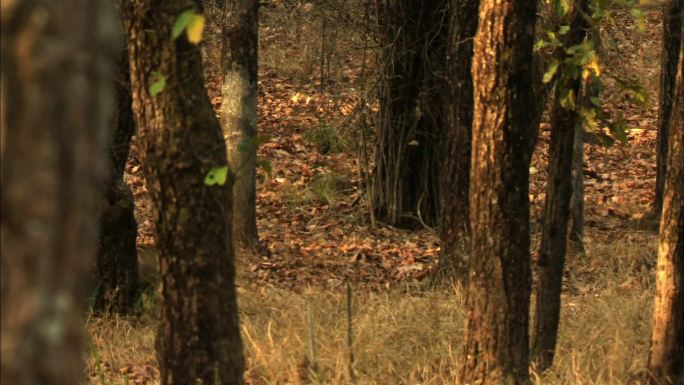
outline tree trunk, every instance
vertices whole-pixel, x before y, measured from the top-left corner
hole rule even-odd
[[[473,52],[473,40],[477,27],[479,0],[452,0],[450,4],[449,47],[447,78],[449,92],[446,101],[446,116],[441,141],[441,153],[439,186],[440,208],[440,230],[441,252],[435,278],[439,280],[447,278],[463,280],[467,277],[468,265],[467,245],[469,236],[469,187],[471,144],[471,130],[473,110],[473,97],[471,67]]]
[[[472,158],[470,179],[471,259],[467,301],[466,337],[461,382],[465,384],[528,384],[529,351],[528,338],[530,292],[531,288],[529,214],[529,198],[528,194],[531,134],[535,129],[529,115],[529,104],[533,97],[533,48],[536,2],[532,0],[503,1],[499,0],[483,0],[480,6],[480,17],[473,60],[474,108],[472,138]]]
[[[97,224],[100,187],[105,177],[105,142],[113,97],[108,81],[115,70],[114,60],[107,52],[118,52],[117,21],[110,1],[82,0],[69,2],[36,1],[2,2],[1,39],[3,98],[3,137],[1,201],[1,273],[0,328],[1,336],[0,383],[16,385],[30,384],[69,385],[80,383],[83,375],[82,354],[89,270],[93,264],[97,238]]]
[[[199,49],[188,42],[184,33],[174,40],[170,37],[172,27],[180,14],[187,9],[201,9],[200,1],[179,1],[125,0],[124,5],[124,22],[127,35],[131,69],[131,81],[138,145],[152,202],[163,299],[157,345],[162,385],[206,384],[243,384],[244,363],[237,311],[231,230],[231,204],[230,185],[206,185],[205,178],[211,169],[227,165],[225,141],[205,89]],[[148,89],[162,77],[166,79],[166,85],[157,95]]]
[[[659,104],[659,120],[658,124],[656,160],[657,166],[654,211],[658,216],[661,214],[668,156],[668,134],[671,123],[670,117],[673,110],[675,81],[677,74],[677,60],[682,38],[682,13],[684,9],[684,0],[673,0],[666,3],[663,7],[663,43],[661,61],[660,93]]]
[[[257,134],[257,76],[258,54],[258,12],[259,2],[255,0],[226,2],[223,28],[222,63],[223,78],[222,95],[221,122],[226,139],[228,151],[228,163],[235,176],[232,190],[233,204],[233,239],[235,248],[242,253],[253,254],[258,250],[258,237],[256,219],[256,168]]]
[[[656,281],[656,291],[654,307],[650,352],[648,362],[648,367],[650,371],[660,383],[679,385],[684,384],[684,311],[684,49],[680,46],[675,90],[673,94],[675,107],[671,112],[668,139],[667,170],[663,198],[663,206],[658,243],[658,255]]]
[[[124,47],[120,58],[114,86],[116,99],[115,109],[112,119],[112,131],[109,144],[110,163],[108,177],[103,187],[100,220],[100,242],[97,255],[97,269],[96,292],[94,307],[95,311],[112,311],[124,314],[130,312],[138,297],[138,266],[136,246],[137,224],[134,215],[134,199],[129,187],[123,180],[125,165],[129,154],[132,135],[134,134],[135,126],[131,105],[130,75],[127,51]]]
[[[584,253],[584,176],[583,172],[584,158],[583,128],[579,125],[575,127],[575,132],[573,148],[572,173],[572,194],[570,208],[570,223],[571,221],[569,236],[570,243],[573,249],[579,253]]]
[[[550,114],[551,138],[549,153],[548,176],[542,236],[538,262],[538,282],[536,292],[536,307],[532,343],[532,356],[540,372],[552,366],[555,351],[560,313],[562,283],[567,243],[567,233],[570,202],[572,194],[572,177],[573,152],[577,125],[581,126],[580,117],[577,110],[560,106],[561,92],[569,90],[574,96],[574,100],[579,100],[581,77],[573,79],[561,78],[556,82],[554,103]],[[571,47],[581,43],[585,37],[586,23],[583,16],[587,11],[587,4],[585,0],[575,2],[573,10],[568,14],[570,28],[564,47]],[[558,60],[563,60],[565,56],[564,49]]]
[[[414,227],[418,225],[433,225],[437,223],[438,203],[439,132],[443,125],[444,113],[441,107],[447,92],[445,78],[448,26],[447,0],[426,2],[415,0],[387,0],[379,3],[380,40],[383,47],[380,66],[383,72],[383,80],[380,84],[380,114],[378,120],[376,162],[372,185],[372,208],[377,219],[395,226]]]

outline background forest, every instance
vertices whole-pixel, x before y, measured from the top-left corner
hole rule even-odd
[[[420,384],[684,384],[684,135],[682,111],[683,1],[505,0],[151,1],[61,1],[2,1],[2,384]]]

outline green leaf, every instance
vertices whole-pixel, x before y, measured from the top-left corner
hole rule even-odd
[[[558,33],[559,35],[563,35],[567,34],[570,30],[570,26],[568,25],[561,25],[559,28]]]
[[[555,6],[557,14],[561,16],[565,15],[568,11],[570,9],[572,0],[556,0]]]
[[[559,97],[559,102],[562,107],[570,110],[575,108],[575,98],[573,90],[568,88],[563,88],[560,90]]]
[[[548,43],[546,40],[540,39],[536,41],[534,45],[534,51],[537,51],[542,49],[552,44]]]
[[[588,5],[592,11],[591,16],[595,21],[598,21],[604,17],[605,17],[608,12],[609,2],[608,0],[595,0]]]
[[[596,55],[594,48],[594,44],[592,42],[587,40],[579,44],[572,46],[567,49],[566,53],[572,57],[567,59],[568,60],[577,65],[584,65],[588,63],[594,59]]]
[[[548,31],[547,34],[547,36],[552,43],[554,43],[558,41],[556,34],[552,31]]]
[[[196,14],[194,10],[190,9],[185,11],[179,15],[172,29],[172,35],[171,35],[173,39],[177,39],[186,29],[191,21],[192,17]]]
[[[601,107],[601,102],[599,98],[594,96],[592,96],[589,98],[592,104],[597,107]]]
[[[156,71],[152,73],[152,83],[149,87],[149,92],[152,97],[156,96],[165,89],[166,85],[166,76]]]
[[[638,29],[641,33],[645,32],[646,20],[645,16],[645,12],[641,9],[633,5],[631,9],[630,8],[630,13],[634,18],[636,20]]]
[[[546,71],[543,76],[543,82],[546,83],[550,82],[553,78],[557,71],[560,63],[558,60],[554,59],[549,65]]]
[[[629,102],[638,105],[642,107],[647,107],[649,98],[648,92],[644,86],[639,83],[637,79],[625,79],[617,77],[612,77],[618,84],[626,93],[625,99]]]
[[[217,184],[222,186],[226,183],[228,176],[229,166],[223,166],[221,167],[215,167],[210,170],[205,177],[204,181],[205,185],[210,186],[217,185]]]

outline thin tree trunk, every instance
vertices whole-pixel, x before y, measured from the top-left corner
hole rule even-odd
[[[656,160],[657,166],[654,211],[659,217],[662,210],[664,188],[666,176],[668,145],[668,134],[671,123],[670,117],[673,110],[675,81],[677,74],[677,60],[682,38],[681,28],[682,24],[682,12],[684,12],[684,0],[673,0],[666,3],[663,7],[663,42],[661,60],[660,95],[659,102],[659,116],[657,136],[657,143]]]
[[[536,307],[532,341],[532,355],[538,369],[542,371],[552,366],[555,351],[560,313],[562,283],[567,245],[567,233],[570,201],[572,194],[572,164],[576,127],[581,125],[579,114],[575,108],[569,109],[560,105],[561,93],[569,89],[574,96],[574,100],[579,100],[581,77],[575,79],[560,78],[555,86],[555,97],[550,116],[551,130],[551,141],[549,151],[548,178],[544,215],[544,223],[538,262],[538,281],[536,293]],[[584,20],[587,4],[585,0],[576,1],[570,14],[571,22],[565,46],[571,47],[581,43],[585,38],[586,24]],[[566,52],[558,59],[563,60]]]
[[[570,206],[570,227],[568,238],[572,252],[579,254],[585,253],[584,238],[584,226],[585,222],[584,209],[584,149],[585,143],[596,145],[603,145],[600,141],[584,130],[582,125],[575,125],[575,133],[573,149],[572,174],[572,194]],[[601,85],[592,82],[589,77],[588,79],[583,79],[580,95],[577,100],[578,105],[589,103],[591,98],[599,98],[601,95]],[[595,44],[597,53],[601,53],[601,41],[599,36],[592,34],[598,34],[597,26],[594,26],[593,31],[586,37],[593,40]]]
[[[426,2],[415,0],[388,0],[379,2],[380,41],[383,46],[380,65],[383,72],[383,80],[379,87],[380,112],[377,129],[377,140],[376,163],[373,177],[371,199],[375,217],[379,220],[395,226],[414,227],[421,224],[431,226],[437,223],[438,201],[439,132],[443,124],[442,98],[446,96],[445,71],[448,27],[447,0]]]
[[[199,49],[187,41],[185,33],[173,41],[171,37],[172,27],[180,14],[189,9],[201,10],[200,1],[179,1],[125,0],[123,8],[130,60],[134,116],[138,130],[137,139],[145,175],[152,200],[163,299],[157,344],[161,381],[163,385],[212,384],[243,384],[244,363],[237,311],[231,230],[231,202],[230,185],[206,185],[204,181],[210,170],[227,165],[225,141],[205,89]],[[154,97],[149,89],[163,75],[167,85]]]
[[[580,124],[575,127],[575,133],[573,147],[572,174],[572,194],[570,208],[570,231],[568,237],[572,248],[576,253],[584,253],[584,176],[583,172],[584,160],[584,149],[583,130]]]
[[[97,267],[96,294],[93,308],[97,311],[112,311],[124,314],[130,312],[138,297],[138,266],[136,245],[137,225],[134,214],[134,200],[130,188],[123,180],[125,165],[129,154],[132,135],[134,134],[135,126],[131,105],[130,75],[127,50],[123,47],[114,83],[116,99],[115,109],[111,121],[112,132],[109,147],[110,160],[108,177],[103,187],[100,220],[100,242],[97,255]]]
[[[109,81],[115,70],[114,59],[108,53],[118,51],[117,23],[115,10],[109,1],[81,0],[56,4],[50,1],[2,2],[1,40],[3,99],[3,150],[1,163],[1,269],[0,330],[1,334],[0,383],[10,385],[71,385],[80,383],[83,375],[82,351],[89,271],[94,262],[100,187],[105,177],[105,147],[113,98]]]
[[[446,278],[464,281],[467,277],[468,265],[467,247],[469,235],[469,189],[471,142],[471,129],[473,113],[473,97],[471,67],[473,52],[473,40],[477,28],[479,0],[451,0],[450,7],[448,77],[447,81],[450,90],[446,99],[446,117],[441,140],[440,173],[440,231],[441,251],[435,278],[441,280]]]
[[[658,255],[656,281],[656,291],[653,315],[651,346],[648,362],[649,370],[661,384],[669,384],[680,385],[684,384],[684,217],[684,49],[680,46],[679,60],[674,95],[675,100],[668,133],[668,153],[666,178],[663,197],[663,206],[658,243]]]
[[[470,179],[471,259],[467,301],[466,334],[461,382],[465,384],[529,384],[529,349],[529,310],[531,285],[529,217],[529,198],[528,194],[530,155],[530,133],[536,129],[529,118],[529,101],[533,99],[533,47],[536,6],[535,0],[483,0],[480,6],[480,16],[473,61],[474,107],[472,138],[472,158]]]
[[[222,64],[223,75],[221,121],[227,144],[229,166],[235,176],[232,192],[233,202],[233,237],[235,249],[242,253],[251,254],[256,253],[258,248],[258,238],[256,218],[256,165],[257,137],[257,78],[258,56],[258,12],[259,2],[255,0],[226,2],[223,27]]]

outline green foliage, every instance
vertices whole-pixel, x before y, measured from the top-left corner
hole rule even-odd
[[[161,73],[155,70],[152,74],[152,82],[149,87],[149,92],[152,97],[156,96],[164,90],[166,86],[166,80],[167,80],[166,76]]]
[[[241,141],[238,145],[238,150],[241,154],[245,154],[251,151],[256,151],[258,147],[266,143],[270,140],[270,136],[258,136],[254,138],[246,138]],[[257,158],[255,166],[263,170],[266,174],[269,179],[272,172],[272,165],[269,159],[261,159]]]
[[[271,162],[267,159],[257,159],[256,166],[256,167],[262,169],[266,174],[268,179],[270,177],[272,173],[272,166]]]
[[[555,2],[555,6],[557,14],[561,16],[565,15],[570,9],[572,5],[572,0],[556,0]]]
[[[316,127],[312,128],[307,131],[304,136],[307,141],[316,147],[316,148],[321,154],[340,153],[348,149],[351,143],[348,131],[347,132],[339,126],[325,123],[321,123]]]
[[[251,150],[257,151],[258,147],[266,143],[270,140],[270,136],[258,136],[254,138],[244,138],[238,145],[238,150],[241,154],[245,154]]]
[[[198,13],[194,9],[190,9],[183,12],[178,16],[172,28],[171,37],[176,40],[184,31],[186,33],[188,41],[193,44],[198,44],[202,39],[203,31],[205,23],[205,17]]]
[[[326,173],[314,177],[311,183],[310,188],[312,198],[326,204],[332,204],[339,200],[345,189],[349,186],[349,181],[335,173]]]
[[[557,71],[560,64],[560,60],[554,59],[548,66],[547,70],[546,71],[543,76],[543,82],[546,83],[550,82],[553,78]]]
[[[88,346],[92,359],[96,366],[97,374],[100,384],[105,385],[109,385],[109,383],[106,379],[105,373],[104,369],[102,365],[102,361],[100,358],[99,352],[91,335],[88,335]]]
[[[556,30],[547,31],[546,38],[538,40],[534,46],[535,51],[541,51],[551,57],[542,79],[545,84],[554,81],[558,96],[557,102],[564,108],[578,111],[584,130],[599,136],[605,145],[612,145],[616,139],[624,143],[627,139],[625,123],[621,113],[617,113],[612,118],[603,111],[601,101],[596,95],[600,95],[604,87],[598,55],[596,50],[598,35],[598,25],[606,18],[610,16],[610,6],[615,5],[628,8],[631,16],[634,17],[642,30],[646,15],[635,0],[588,0],[589,15],[581,14],[590,24],[590,35],[582,43],[567,47],[562,38],[570,33],[570,26],[566,24],[559,25]],[[634,79],[623,79],[612,75],[609,77],[619,85],[627,102],[644,107],[648,104],[648,96],[645,87]],[[567,18],[575,16],[569,14],[570,10],[577,6],[572,0],[554,0],[554,8],[559,15]],[[573,85],[580,76],[583,80],[587,100],[578,101]],[[611,136],[605,135],[602,131],[602,127],[607,127]]]
[[[561,88],[559,92],[559,104],[564,108],[570,110],[576,108],[575,95],[574,91],[569,88]]]
[[[191,17],[195,14],[195,10],[186,10],[178,16],[174,25],[172,29],[172,33],[171,35],[173,39],[177,39],[185,30],[190,22]]]
[[[639,83],[637,79],[626,79],[613,76],[611,78],[621,87],[621,91],[625,94],[625,99],[630,103],[643,107],[648,107],[648,93],[645,87]]]
[[[225,184],[228,178],[229,166],[223,166],[221,167],[214,167],[209,171],[205,177],[204,181],[205,185],[210,186],[217,185],[221,185],[221,186]]]

